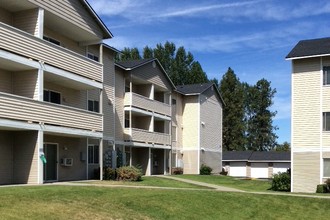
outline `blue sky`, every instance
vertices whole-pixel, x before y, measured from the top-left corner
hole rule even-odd
[[[184,0],[90,0],[88,1],[114,35],[113,39],[105,41],[106,43],[120,50],[126,47],[137,47],[141,51],[147,45],[154,48],[157,43],[163,44],[167,41],[174,42],[177,47],[183,46],[194,55],[195,60],[199,61],[209,78],[215,78],[220,79],[230,66],[242,82],[253,84],[259,79],[264,78],[271,81],[272,88],[276,88],[277,91],[272,108],[278,112],[273,124],[277,126],[278,142],[290,141],[291,81],[291,66],[290,61],[286,61],[285,57],[299,40],[326,37],[330,37],[330,0],[293,0],[287,1],[277,0]]]

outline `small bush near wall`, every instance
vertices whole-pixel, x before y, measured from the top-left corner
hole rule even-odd
[[[175,175],[179,175],[183,174],[183,168],[179,167],[173,167],[172,170],[172,174]]]
[[[291,187],[291,177],[289,173],[288,172],[284,172],[282,173],[274,174],[272,180],[272,185],[271,189],[275,191],[290,191]]]
[[[327,193],[327,185],[325,184],[321,184],[317,185],[316,193]]]
[[[116,170],[109,167],[105,167],[103,170],[103,179],[106,180],[115,180],[116,178]]]
[[[202,164],[200,170],[200,175],[210,175],[212,171],[212,168],[204,164]]]
[[[133,166],[125,166],[116,169],[117,175],[117,180],[124,181],[141,181],[142,179],[142,173],[141,169],[137,168]]]

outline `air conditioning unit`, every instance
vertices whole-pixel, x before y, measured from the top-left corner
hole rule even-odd
[[[64,166],[72,166],[73,164],[73,158],[63,158],[61,161],[61,165]]]

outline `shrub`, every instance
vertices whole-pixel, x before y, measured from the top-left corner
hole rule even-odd
[[[141,181],[142,179],[142,173],[141,169],[137,168],[133,166],[124,166],[116,169],[117,176],[117,180],[128,181]]]
[[[328,192],[327,187],[327,185],[325,184],[321,184],[317,185],[316,193],[327,193]]]
[[[172,170],[172,174],[176,175],[180,175],[183,174],[183,168],[179,167],[173,167]]]
[[[291,187],[291,178],[289,173],[288,172],[284,172],[282,173],[274,174],[272,180],[272,185],[271,189],[275,191],[290,191]]]
[[[115,180],[116,178],[116,170],[109,167],[104,167],[103,172],[103,179],[106,180]]]
[[[212,171],[212,168],[204,164],[202,164],[200,170],[200,175],[210,175]]]

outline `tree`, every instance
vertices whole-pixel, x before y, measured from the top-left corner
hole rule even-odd
[[[137,60],[141,59],[141,58],[138,48],[131,48],[133,49],[125,47],[122,52],[122,53],[119,58],[120,61],[133,60]]]
[[[277,90],[271,88],[271,83],[265,79],[261,79],[253,86],[246,84],[244,85],[245,101],[245,113],[246,111],[245,119],[247,127],[246,131],[247,149],[251,150],[264,151],[268,151],[272,149],[276,146],[276,141],[277,137],[274,131],[278,128],[273,125],[273,118],[276,114],[276,111],[272,112],[270,109],[273,103],[273,98]]]
[[[284,144],[277,144],[276,148],[274,149],[277,151],[287,151],[285,152],[290,151],[290,143],[289,143],[285,141],[285,142],[282,143]]]
[[[143,49],[143,59],[147,59],[155,57],[154,56],[154,54],[153,49],[147,46]]]
[[[220,82],[219,90],[226,105],[223,110],[223,149],[228,151],[237,150],[245,150],[245,139],[244,135],[245,131],[244,116],[244,97],[243,88],[241,83],[232,69],[228,68],[227,72],[223,76]]]

